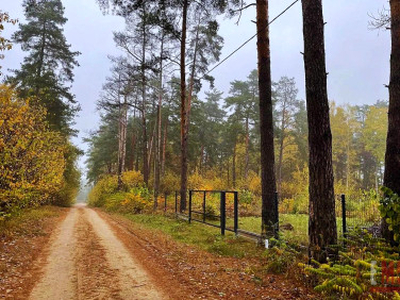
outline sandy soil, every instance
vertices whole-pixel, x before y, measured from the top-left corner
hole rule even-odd
[[[258,268],[263,268],[263,262],[250,258],[222,257],[174,240],[159,230],[151,230],[133,222],[118,214],[113,214],[79,205],[67,210],[63,210],[60,217],[49,220],[40,225],[39,236],[23,235],[16,239],[10,238],[0,241],[0,299],[146,299],[293,299],[320,299],[320,297],[296,280],[283,276],[257,272]]]
[[[124,245],[115,235],[107,223],[93,210],[82,205],[71,208],[69,213],[52,237],[49,247],[49,254],[45,263],[43,274],[31,292],[30,299],[156,299],[166,299],[139,263],[133,257]]]

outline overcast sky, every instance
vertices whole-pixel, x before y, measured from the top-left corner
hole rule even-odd
[[[339,103],[362,104],[372,104],[379,100],[388,100],[388,92],[385,87],[389,79],[390,32],[384,31],[370,30],[368,24],[370,19],[369,14],[375,14],[387,4],[387,0],[324,0],[324,7],[326,51],[328,78],[328,98]],[[102,14],[95,0],[64,0],[65,14],[69,20],[65,26],[65,35],[73,50],[83,52],[79,59],[80,67],[75,69],[75,80],[72,90],[82,108],[76,121],[76,128],[81,132],[74,142],[85,151],[88,147],[81,142],[82,137],[87,136],[90,130],[96,129],[99,120],[96,104],[102,85],[109,72],[110,65],[107,55],[117,55],[118,53],[113,43],[112,32],[122,30],[125,24],[121,18]],[[272,77],[276,82],[282,76],[294,77],[297,83],[300,99],[304,99],[304,70],[302,53],[303,49],[302,32],[301,5],[299,1],[293,8],[272,24],[270,29],[272,72]],[[213,72],[216,88],[227,93],[229,89],[229,83],[235,79],[244,80],[252,70],[256,68],[256,41],[253,40],[236,54]],[[251,22],[255,17],[255,8],[251,7],[243,16],[239,25],[235,25],[235,20],[223,19],[220,32],[225,40],[222,59],[255,33],[255,24]],[[5,59],[0,62],[5,73],[7,69],[18,69],[25,54],[20,49],[19,45],[15,45],[13,49],[5,53]],[[0,0],[0,9],[9,13],[12,18],[17,18],[24,23],[22,0]],[[270,0],[270,19],[277,15],[294,0]],[[4,36],[9,36],[19,27],[6,24]]]

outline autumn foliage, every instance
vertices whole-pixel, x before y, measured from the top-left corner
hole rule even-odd
[[[63,176],[66,166],[65,154],[67,150],[66,143],[60,134],[50,130],[44,119],[46,115],[45,110],[39,106],[31,105],[29,100],[20,99],[12,88],[1,84],[0,89],[0,220],[8,216],[14,211],[22,208],[39,205],[44,203],[55,202],[55,198],[59,195],[65,185]]]

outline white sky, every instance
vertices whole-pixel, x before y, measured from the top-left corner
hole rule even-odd
[[[339,103],[364,104],[372,104],[379,99],[388,99],[388,92],[384,85],[389,83],[390,31],[371,31],[368,26],[369,14],[375,14],[387,4],[387,0],[324,0],[324,5],[326,52],[329,98]],[[89,131],[97,127],[99,119],[95,106],[102,86],[109,71],[110,65],[107,55],[117,55],[118,53],[113,43],[112,32],[124,29],[124,23],[121,18],[102,14],[95,0],[64,0],[65,14],[69,20],[65,26],[65,35],[73,50],[83,52],[79,59],[80,67],[75,69],[75,80],[72,90],[83,109],[76,120],[76,128],[80,131],[79,136],[73,141],[82,149],[88,149],[81,140]],[[299,1],[293,8],[271,25],[270,30],[272,70],[273,80],[277,81],[282,76],[295,77],[299,91],[299,98],[304,99],[304,70],[302,53],[303,49],[302,31],[301,4]],[[216,88],[227,93],[229,89],[229,83],[235,79],[244,80],[252,70],[256,68],[256,41],[253,40],[230,59],[213,72]],[[236,20],[223,19],[220,32],[225,40],[222,59],[255,33],[255,25],[250,21],[255,19],[255,8],[251,7],[243,16],[239,26],[234,24]],[[9,69],[18,69],[25,54],[20,49],[19,45],[15,45],[13,49],[5,53],[5,59],[0,62],[5,73]],[[0,0],[1,10],[9,13],[12,18],[18,18],[23,24],[22,0]],[[270,0],[270,19],[277,15],[294,0]],[[3,34],[7,37],[19,27],[7,24]],[[80,163],[83,166],[84,157]]]

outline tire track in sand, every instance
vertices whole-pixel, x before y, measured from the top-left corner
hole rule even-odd
[[[31,293],[30,299],[34,300],[43,299],[58,299],[62,300],[71,299],[76,299],[76,291],[77,279],[74,264],[74,249],[76,245],[76,238],[74,235],[74,231],[78,216],[78,211],[74,208],[69,213],[53,236],[50,241],[50,252],[44,270],[44,274]]]
[[[30,296],[31,300],[52,299],[62,300],[77,299],[165,299],[150,280],[147,274],[133,257],[120,240],[116,236],[107,223],[93,210],[80,205],[71,209],[66,218],[55,232],[50,240],[49,253],[45,263],[43,275],[37,283]]]
[[[123,299],[149,299],[153,300],[165,298],[155,287],[145,272],[140,266],[131,256],[129,252],[120,240],[115,235],[107,223],[92,209],[84,209],[85,213],[95,232],[100,238],[102,246],[106,249],[106,257],[113,269],[115,267],[116,275],[119,281],[121,290],[120,295]]]
[[[76,228],[77,244],[75,255],[75,264],[77,272],[78,282],[78,291],[79,299],[114,299],[123,300],[120,296],[120,287],[118,279],[115,276],[114,272],[106,258],[106,253],[104,248],[100,243],[99,237],[94,233],[92,225],[88,221],[84,214],[84,208],[79,208],[79,217]]]

